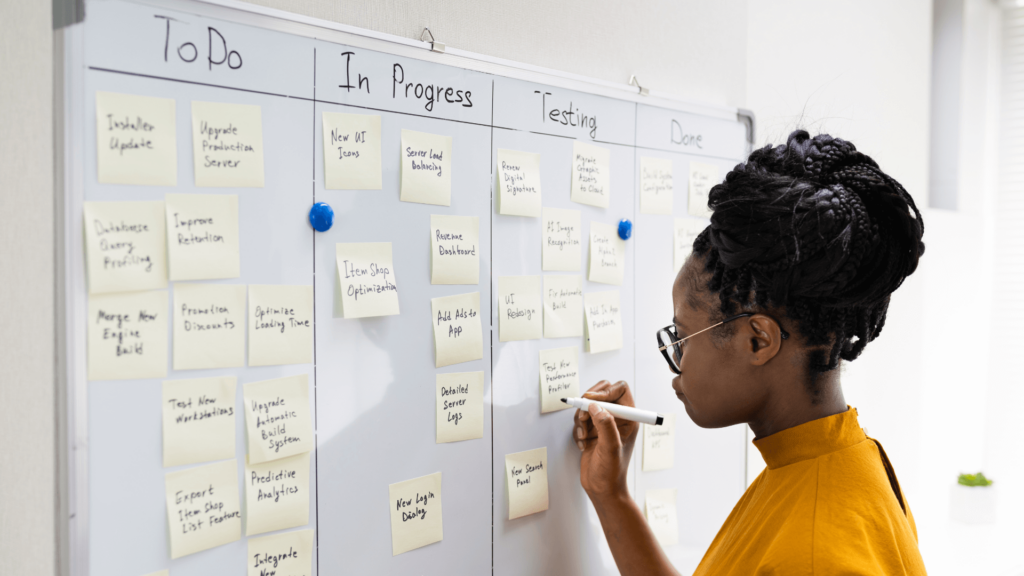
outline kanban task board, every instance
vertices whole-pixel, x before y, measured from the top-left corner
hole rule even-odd
[[[557,410],[541,386],[545,367],[578,384],[580,393],[601,379],[628,381],[639,406],[673,415],[672,433],[642,429],[634,454],[629,488],[679,566],[689,566],[706,546],[744,488],[744,431],[739,427],[708,432],[692,425],[670,387],[671,375],[655,345],[655,331],[672,322],[671,284],[695,232],[707,223],[702,193],[745,156],[747,132],[732,109],[678,105],[543,71],[430,51],[430,45],[267,11],[207,3],[88,1],[85,20],[65,35],[65,218],[71,553],[73,574],[137,576],[166,569],[173,575],[252,574],[251,555],[268,538],[310,561],[295,574],[612,574],[616,570],[596,516],[579,483],[579,452],[571,438],[573,410]],[[126,247],[121,262],[133,264],[146,249],[171,275],[150,283],[88,276],[104,262],[90,258],[111,246],[87,234],[97,220],[122,233],[115,201],[158,211],[149,215],[185,214],[196,202],[232,225],[200,237],[237,239],[207,262],[183,250],[175,215],[165,218],[165,246]],[[97,305],[132,307],[135,297],[164,317],[163,334],[145,334],[148,368],[123,379],[92,340]],[[122,146],[170,146],[174,159],[131,166],[102,133],[118,118],[126,97],[148,97],[160,131]],[[210,533],[216,545],[193,552],[169,492],[205,481],[232,510]],[[189,389],[234,417],[227,430],[213,426],[170,438],[163,422],[169,396]],[[368,245],[389,263],[384,290],[395,298],[375,307],[344,299],[347,262],[360,262]],[[253,473],[290,481],[306,498],[309,515],[270,516],[247,497]],[[308,315],[310,342],[254,340],[253,323],[279,326],[252,309],[286,300]],[[264,447],[247,418],[268,417],[287,394],[287,417],[309,423],[311,438],[291,438],[288,446]],[[324,164],[345,159],[346,142],[332,137],[333,120],[379,141],[360,150],[367,165],[352,179]],[[398,538],[392,506],[410,480],[417,480],[413,509],[439,523]],[[217,321],[240,327],[241,338],[194,339],[184,323],[203,306],[225,313]],[[442,388],[478,408],[442,433]],[[212,138],[210,117],[231,128],[218,136],[245,140],[240,150],[198,149],[197,132]],[[474,350],[439,352],[438,338],[473,333],[480,339]],[[310,208],[319,201],[333,208],[333,227],[318,233],[309,225]],[[245,153],[245,174],[225,179],[215,154]],[[536,473],[528,498],[509,503],[508,479]],[[475,268],[444,266],[444,251],[467,256]],[[418,184],[407,170],[425,165],[439,180]],[[308,478],[275,469],[283,455]],[[632,237],[622,242],[616,233],[621,219],[632,222]],[[418,165],[405,163],[416,145],[426,150]],[[201,464],[167,446],[203,452]],[[516,169],[502,188],[502,161]],[[617,324],[615,337],[587,338]],[[549,324],[546,305],[564,313]],[[564,298],[558,306],[544,300],[555,292]],[[196,505],[215,500],[195,491]]]

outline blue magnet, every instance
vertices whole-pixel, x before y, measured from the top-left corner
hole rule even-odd
[[[322,202],[318,202],[313,205],[309,213],[309,220],[313,228],[320,232],[324,232],[330,229],[333,225],[334,215],[333,209],[326,203]]]
[[[623,240],[627,240],[631,237],[632,231],[632,222],[627,219],[623,219],[619,221],[618,229],[618,233],[619,237]]]

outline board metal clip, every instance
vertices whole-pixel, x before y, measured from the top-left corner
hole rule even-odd
[[[645,96],[649,96],[649,90],[641,86],[634,75],[631,75],[630,79],[628,84],[632,86],[636,86],[638,89],[640,95]]]
[[[431,44],[431,51],[439,53],[445,53],[445,44],[439,42],[434,39],[433,35],[426,26],[421,34],[420,41],[429,41]],[[424,35],[429,35],[429,40],[424,40]]]

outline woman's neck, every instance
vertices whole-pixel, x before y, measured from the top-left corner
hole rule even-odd
[[[848,409],[839,380],[839,369],[819,374],[815,382],[817,394],[812,394],[804,383],[790,380],[772,386],[772,394],[766,404],[748,424],[755,435],[755,439],[760,439],[780,431],[815,420],[844,412]]]

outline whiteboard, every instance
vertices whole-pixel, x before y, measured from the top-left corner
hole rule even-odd
[[[70,29],[65,52],[66,295],[72,557],[73,574],[134,576],[169,567],[171,574],[245,574],[246,539],[171,561],[163,495],[165,470],[161,460],[161,380],[85,381],[86,302],[81,202],[99,200],[162,200],[166,192],[239,195],[241,277],[208,282],[232,284],[313,284],[315,297],[314,364],[168,372],[168,379],[229,375],[238,377],[238,410],[244,383],[297,374],[310,375],[315,434],[309,527],[316,530],[315,574],[611,574],[617,572],[595,514],[579,484],[579,453],[570,437],[572,411],[539,414],[538,356],[540,349],[579,346],[582,389],[602,379],[629,381],[640,406],[678,414],[674,469],[640,472],[641,446],[635,450],[629,488],[642,507],[646,489],[677,487],[681,544],[666,550],[682,572],[691,571],[744,488],[744,429],[702,430],[690,423],[670,387],[671,375],[654,345],[654,331],[671,322],[672,217],[639,213],[639,158],[662,157],[674,162],[675,216],[687,215],[687,176],[691,159],[717,165],[722,175],[746,155],[745,127],[734,110],[657,100],[657,106],[617,87],[451,50],[444,55],[432,53],[421,43],[228,2],[133,2],[89,1],[86,21]],[[494,201],[496,153],[501,148],[541,153],[543,206],[582,211],[584,260],[590,222],[634,221],[634,237],[627,242],[625,282],[620,288],[624,333],[621,351],[584,354],[582,338],[499,342],[494,285],[500,275],[541,275],[541,219],[497,215]],[[176,100],[178,186],[171,188],[98,184],[96,174],[95,93],[99,91],[164,97]],[[260,105],[263,122],[266,184],[263,188],[195,188],[192,164],[190,110],[192,100]],[[391,241],[401,315],[347,321],[335,315],[335,243]],[[321,113],[340,111],[381,115],[383,187],[379,192],[324,189]],[[402,128],[453,137],[451,207],[399,202],[398,154]],[[444,540],[392,558],[387,485],[441,471]],[[479,290],[486,343],[482,360],[434,369],[430,298]],[[428,227],[431,213],[480,217],[480,286],[431,286]],[[434,382],[436,373],[484,371],[484,439],[434,444]],[[550,510],[509,521],[503,455],[543,446],[548,448]],[[609,149],[611,156],[611,204],[598,209],[569,201],[570,159],[574,139]],[[399,67],[404,81],[457,87],[472,94],[472,107],[407,97],[393,84]],[[215,28],[245,64],[236,69],[207,62],[208,28]],[[316,234],[305,219],[313,202],[328,202],[337,214],[333,229]],[[579,109],[598,119],[596,131],[552,121],[549,110]],[[199,56],[191,63],[176,56],[176,47],[192,41]],[[615,288],[588,282],[583,262],[584,293]],[[236,445],[240,485],[246,446]],[[237,418],[236,437],[244,438],[244,418]],[[358,74],[368,78],[368,90],[358,88]]]

